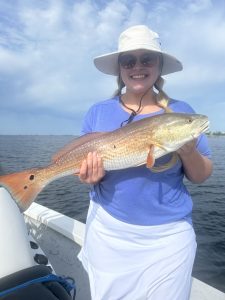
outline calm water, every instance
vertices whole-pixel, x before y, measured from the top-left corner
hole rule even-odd
[[[194,204],[193,216],[193,220],[198,242],[198,250],[194,268],[194,276],[207,283],[225,292],[225,150],[225,137],[210,137],[209,140],[213,154],[214,168],[213,175],[203,184],[199,185],[195,185],[187,183],[188,188],[192,195]],[[64,145],[74,137],[71,136],[0,136],[0,174],[18,171],[27,168],[48,165],[51,156],[55,151]],[[80,183],[76,177],[70,176],[51,183],[37,198],[38,202],[48,207],[84,222],[85,220],[88,207],[88,186]]]

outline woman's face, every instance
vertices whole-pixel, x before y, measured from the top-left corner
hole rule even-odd
[[[152,88],[160,74],[160,58],[159,54],[144,50],[134,50],[136,51],[131,51],[121,54],[118,61],[119,65],[121,78],[125,84],[127,92],[137,94],[141,94],[145,93],[148,89]]]

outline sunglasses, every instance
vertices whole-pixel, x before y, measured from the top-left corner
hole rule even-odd
[[[159,55],[155,53],[145,53],[137,57],[132,54],[124,54],[119,56],[118,61],[119,65],[123,68],[126,69],[130,69],[134,68],[138,61],[140,62],[141,66],[146,67],[152,67],[156,65],[158,61]]]

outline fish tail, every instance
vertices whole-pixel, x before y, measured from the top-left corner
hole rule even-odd
[[[21,212],[25,211],[31,204],[46,184],[46,183],[41,180],[36,178],[36,173],[38,169],[29,169],[31,170],[26,170],[21,172],[0,176],[0,186],[2,186],[7,189],[7,190],[10,194],[17,204]]]

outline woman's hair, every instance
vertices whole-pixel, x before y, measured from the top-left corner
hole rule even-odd
[[[165,112],[169,112],[173,111],[167,106],[169,106],[169,102],[170,100],[168,95],[163,91],[164,79],[160,76],[159,76],[154,85],[154,87],[158,92],[156,96],[156,101],[159,106],[165,110]],[[113,97],[120,96],[121,96],[122,92],[122,90],[125,86],[124,82],[123,82],[121,77],[120,74],[119,74],[117,78],[117,83],[118,87],[116,91],[114,92]],[[162,68],[163,64],[163,58],[164,57],[160,56],[159,68],[161,73]]]
[[[117,85],[118,87],[116,91],[114,92],[113,97],[120,96],[121,96],[122,92],[122,90],[125,86],[124,82],[123,82],[121,77],[120,74],[117,76]]]
[[[154,85],[154,86],[158,91],[157,95],[156,96],[156,101],[159,106],[165,110],[165,112],[171,112],[172,110],[168,107],[169,105],[170,100],[168,95],[163,91],[164,80],[160,75]]]

